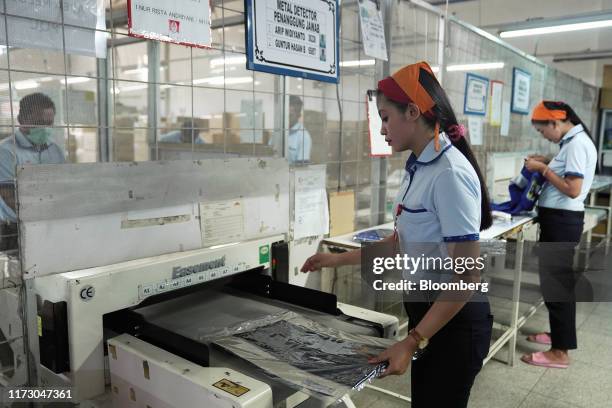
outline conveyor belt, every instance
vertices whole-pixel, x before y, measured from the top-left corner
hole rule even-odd
[[[223,328],[236,325],[242,322],[255,320],[271,315],[275,315],[288,311],[293,311],[326,326],[352,333],[373,336],[379,336],[378,332],[373,327],[365,327],[356,323],[346,320],[343,315],[335,316],[314,311],[287,303],[248,294],[238,293],[229,289],[221,290],[205,290],[152,305],[136,309],[135,312],[141,315],[148,322],[191,339],[199,341]]]
[[[254,320],[288,311],[296,312],[325,326],[351,333],[378,337],[380,334],[376,328],[355,322],[343,315],[336,316],[319,312],[282,302],[226,288],[220,289],[207,289],[136,309],[132,312],[139,314],[146,322],[198,342],[206,342],[202,339],[219,332],[224,328],[233,326],[242,322]],[[268,377],[259,369],[245,361],[213,346],[210,350],[210,365],[230,368],[265,382],[272,388],[275,406],[296,392],[284,384]],[[334,402],[331,398],[322,401],[310,400],[304,406],[326,406]]]

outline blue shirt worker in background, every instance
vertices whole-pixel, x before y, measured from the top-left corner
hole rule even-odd
[[[289,126],[290,126],[288,138],[288,153],[287,158],[290,164],[303,163],[309,162],[310,160],[312,141],[310,134],[304,127],[301,121],[303,103],[300,97],[291,94],[289,101]]]
[[[481,231],[493,225],[487,191],[477,161],[464,135],[465,129],[459,125],[447,96],[427,63],[420,62],[405,67],[378,83],[377,107],[382,121],[381,132],[394,152],[413,151],[406,164],[406,175],[396,201],[397,205],[395,214],[396,234],[383,240],[391,244],[398,242],[401,254],[410,254],[424,245],[445,249],[453,259],[480,257],[479,237]],[[408,336],[369,361],[374,365],[387,360],[389,366],[382,375],[402,375],[411,365],[411,407],[416,408],[432,407],[457,408],[467,407],[472,385],[489,350],[493,322],[487,297],[475,291],[460,291],[461,293],[442,292],[423,301],[414,299],[411,293],[404,294],[404,305],[409,317]],[[362,249],[339,254],[325,253],[315,254],[305,262],[302,271],[307,272],[329,267],[360,263]],[[451,270],[451,278],[479,282],[481,277],[473,270],[465,273]],[[434,275],[435,271],[424,270],[424,274]]]
[[[59,164],[65,162],[64,150],[52,140],[54,119],[56,112],[54,102],[46,95],[42,93],[34,93],[21,98],[19,105],[19,112],[17,118],[19,126],[13,137],[6,138],[0,142],[0,182],[14,182],[16,173],[16,167],[26,164]],[[3,221],[16,222],[15,208],[12,208],[3,201],[0,205],[0,216]]]
[[[567,368],[569,364],[569,351],[577,348],[575,291],[578,280],[573,269],[573,259],[575,247],[580,241],[584,225],[584,203],[592,184],[596,170],[597,152],[586,127],[571,107],[564,102],[556,101],[543,101],[534,108],[532,116],[532,124],[544,138],[560,146],[559,152],[551,161],[542,156],[530,156],[526,159],[525,166],[528,170],[541,173],[546,182],[538,202],[538,220],[540,228],[540,245],[538,249],[540,285],[549,315],[550,332],[534,334],[528,337],[528,341],[551,346],[550,350],[531,353],[523,356],[521,360],[529,364],[551,368]]]
[[[159,142],[162,143],[186,143],[191,144],[193,139],[196,144],[204,144],[205,142],[199,136],[199,129],[195,128],[194,121],[185,121],[182,125],[181,129],[175,130],[161,136]]]

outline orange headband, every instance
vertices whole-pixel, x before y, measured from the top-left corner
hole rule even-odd
[[[435,105],[435,103],[427,92],[419,82],[420,70],[424,69],[433,75],[433,72],[430,66],[426,62],[422,61],[415,64],[408,65],[402,68],[393,74],[391,76],[408,97],[418,106],[420,110],[424,113],[432,109]]]
[[[545,101],[541,101],[534,109],[531,119],[537,121],[544,121],[565,120],[567,119],[567,115],[566,111],[559,109],[548,109],[544,104]]]
[[[423,69],[429,72],[435,78],[432,70],[428,63],[422,61],[417,63],[405,66],[396,72],[391,76],[379,82],[378,89],[391,99],[403,103],[415,103],[419,108],[422,114],[429,116],[434,116],[430,111],[435,105],[435,103],[424,87],[419,83],[420,70]],[[436,151],[440,151],[439,136],[439,123],[436,121],[434,132],[434,146]]]

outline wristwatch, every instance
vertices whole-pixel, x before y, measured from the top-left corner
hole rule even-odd
[[[414,328],[408,332],[408,336],[412,337],[415,341],[419,350],[422,350],[427,347],[428,343],[429,343],[429,339],[423,336]]]

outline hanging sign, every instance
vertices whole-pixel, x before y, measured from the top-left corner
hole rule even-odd
[[[359,0],[359,11],[361,26],[361,30],[365,54],[371,57],[387,61],[388,60],[384,29],[384,25],[380,8],[380,2],[377,0]]]
[[[504,101],[503,100],[502,107],[502,115],[500,131],[500,135],[505,137],[509,136],[509,132],[510,124],[511,113],[510,102]]]
[[[128,0],[128,32],[130,36],[144,38],[190,46],[205,48],[211,46],[211,13],[209,0]]]
[[[338,82],[339,68],[339,7],[336,0],[246,0],[247,48],[247,69],[336,83]]]
[[[500,81],[492,80],[491,84],[490,115],[490,122],[491,126],[500,126],[502,122],[502,111],[503,89],[504,84]]]
[[[522,114],[529,114],[530,90],[531,75],[527,72],[517,68],[513,68],[513,83],[511,103],[511,108],[512,112]]]
[[[483,119],[479,116],[469,116],[468,119],[468,128],[470,144],[475,146],[476,145],[483,145]]]
[[[489,79],[476,75],[468,73],[466,76],[466,83],[464,101],[464,114],[485,115],[486,113]]]
[[[392,155],[392,147],[385,141],[385,137],[380,132],[382,124],[377,108],[376,96],[374,91],[367,91],[366,102],[367,109],[369,130],[370,152],[370,157],[383,157]]]
[[[25,48],[46,49],[58,51],[64,51],[64,45],[66,54],[76,54],[99,58],[106,58],[106,43],[104,2],[95,0],[81,0],[77,2],[5,0],[5,6],[7,15],[0,18],[0,44],[12,47]],[[6,34],[7,30],[9,34],[7,43]],[[62,28],[62,17],[65,24]],[[63,4],[63,10],[59,7]]]

